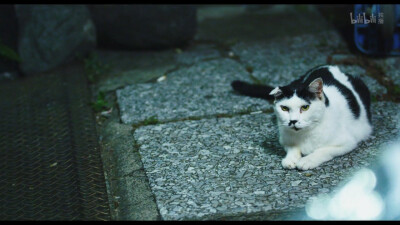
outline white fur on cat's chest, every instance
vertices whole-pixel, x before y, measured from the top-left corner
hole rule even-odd
[[[324,146],[325,142],[320,140],[324,138],[322,134],[320,135],[314,135],[310,132],[304,133],[293,133],[297,131],[286,132],[282,135],[284,131],[280,130],[280,136],[279,140],[281,145],[283,146],[287,146],[299,148],[303,156],[310,154],[316,150],[317,149]]]

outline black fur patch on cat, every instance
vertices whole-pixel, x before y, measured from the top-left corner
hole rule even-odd
[[[285,98],[289,98],[293,96],[295,92],[299,98],[303,99],[310,104],[313,99],[314,101],[317,96],[313,93],[309,91],[309,86],[311,82],[320,77],[321,77],[325,86],[329,83],[333,83],[335,82],[341,84],[335,80],[332,75],[326,68],[321,68],[317,69],[313,68],[304,75],[289,84],[289,85],[281,87],[279,88],[282,90],[283,94],[276,99],[279,100]],[[324,92],[325,104],[328,108],[329,104],[329,100]],[[323,69],[326,69],[324,72]]]
[[[325,102],[325,106],[328,107],[329,105],[329,100],[327,96],[326,96],[324,92]]]
[[[324,85],[329,86],[333,85],[337,88],[346,99],[350,109],[352,113],[355,118],[359,118],[360,114],[360,107],[352,91],[334,78],[328,68],[324,67],[314,70],[312,70],[311,73],[308,73],[299,79],[291,83],[299,82],[298,86],[299,85],[305,85],[306,83],[307,87],[311,82],[320,77],[322,78]],[[350,79],[355,79],[350,75],[349,75]]]
[[[232,88],[236,91],[244,95],[252,97],[261,98],[267,100],[272,100],[275,98],[272,96],[268,94],[275,88],[265,85],[250,84],[246,82],[237,80],[236,80],[231,83]]]
[[[308,87],[311,82],[320,77],[323,81],[324,85],[329,86],[333,85],[338,89],[345,98],[352,113],[355,118],[359,118],[361,110],[358,102],[351,90],[335,79],[327,67],[323,66],[319,66],[309,70],[301,77],[293,81],[288,85],[279,87],[283,93],[275,98],[278,101],[284,98],[289,98],[293,96],[295,92],[301,98],[309,103],[316,98],[316,95],[308,90]],[[239,81],[232,82],[233,89],[244,95],[261,98],[268,100],[274,99],[274,97],[268,94],[275,88],[264,85],[254,85]],[[370,93],[367,87],[361,79],[357,77],[356,78],[348,74],[346,74],[355,91],[358,93],[366,109],[369,122],[371,122],[370,103]],[[329,107],[329,101],[324,92],[325,100],[325,105]]]
[[[368,119],[371,124],[371,117],[370,104],[371,106],[370,92],[368,88],[362,80],[358,77],[354,77],[349,74],[346,73],[347,77],[348,76],[351,83],[354,89],[358,94],[361,99],[362,103],[363,103],[366,110]]]

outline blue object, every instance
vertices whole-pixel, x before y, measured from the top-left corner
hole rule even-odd
[[[356,4],[354,7],[354,15],[350,14],[351,22],[354,26],[354,41],[358,50],[365,54],[372,55],[400,55],[400,4],[391,5],[369,4]]]

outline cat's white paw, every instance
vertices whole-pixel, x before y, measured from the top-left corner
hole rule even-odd
[[[302,158],[296,163],[296,167],[301,170],[307,170],[315,168],[319,166],[322,162],[314,157],[307,156]]]
[[[282,166],[287,169],[294,169],[296,168],[296,164],[300,158],[301,157],[297,157],[293,155],[289,155],[285,157],[282,161]]]

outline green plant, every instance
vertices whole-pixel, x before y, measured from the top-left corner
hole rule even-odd
[[[260,85],[264,83],[259,79],[250,73],[249,75],[252,80],[254,84],[257,84]]]
[[[395,85],[393,89],[394,94],[396,95],[400,95],[400,87],[396,85]]]
[[[298,4],[300,5],[295,5],[295,8],[298,12],[305,13],[309,11],[309,6],[304,4]]]
[[[248,65],[247,67],[246,65],[246,71],[250,73],[253,73],[254,70],[253,67]]]
[[[9,60],[18,61],[16,62],[21,62],[21,60],[18,54],[11,48],[1,43],[1,38],[0,41],[0,56]]]
[[[95,82],[97,78],[101,75],[105,74],[109,72],[111,68],[109,64],[105,64],[101,62],[98,58],[98,55],[94,53],[91,53],[87,58],[83,59],[84,64],[85,72],[88,78],[88,79],[91,83]]]
[[[101,90],[97,96],[97,100],[96,101],[91,103],[91,105],[92,109],[96,112],[102,112],[100,111],[108,110],[110,108],[109,103],[105,100],[105,96],[104,92],[101,92]]]
[[[321,39],[316,45],[317,48],[324,48],[328,46],[328,41],[325,39]]]
[[[157,116],[152,116],[148,118],[143,121],[143,125],[150,125],[157,124],[159,122],[157,118]]]
[[[371,95],[371,102],[377,102],[378,100],[376,95]]]

